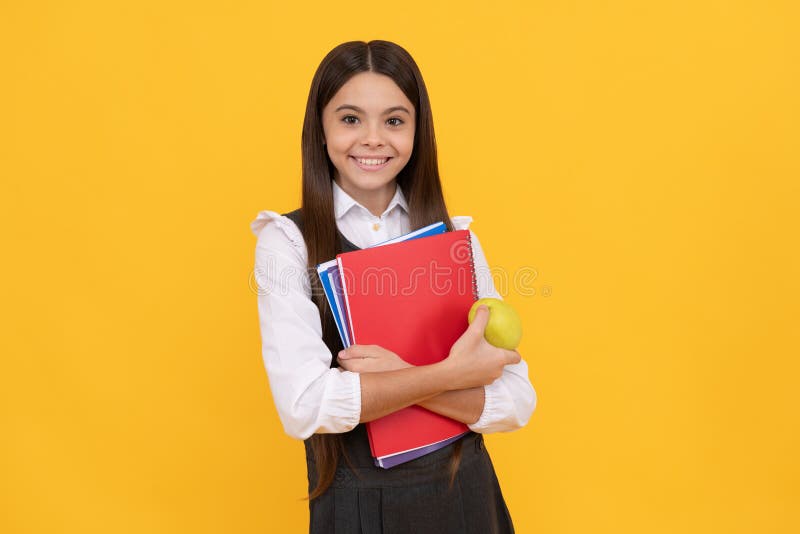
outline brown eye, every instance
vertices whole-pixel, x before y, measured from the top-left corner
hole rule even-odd
[[[348,115],[344,117],[341,120],[347,124],[356,124],[358,120],[358,118],[352,115]]]
[[[399,126],[403,124],[404,122],[402,119],[398,118],[394,117],[396,118],[391,118],[386,121],[389,122],[391,126]],[[397,121],[394,123],[392,123],[392,121]]]

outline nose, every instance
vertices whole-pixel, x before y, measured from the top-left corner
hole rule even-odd
[[[371,121],[368,125],[364,132],[364,136],[362,139],[362,144],[366,146],[383,146],[385,143],[382,134],[380,122]]]

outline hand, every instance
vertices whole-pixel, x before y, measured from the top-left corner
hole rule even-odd
[[[501,376],[505,365],[514,364],[521,362],[521,356],[517,351],[507,350],[493,346],[484,338],[484,331],[489,318],[489,308],[482,304],[477,310],[473,321],[461,337],[452,345],[449,356],[442,363],[448,367],[452,378],[451,389],[464,389],[488,385]]]
[[[395,353],[377,345],[361,345],[355,344],[339,352],[337,360],[342,368],[349,371],[360,373],[388,371],[412,367],[412,365],[406,362]]]

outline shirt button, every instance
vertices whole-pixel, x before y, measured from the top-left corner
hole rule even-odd
[[[375,231],[379,230],[380,228],[380,223],[375,223],[372,225],[372,229]]]

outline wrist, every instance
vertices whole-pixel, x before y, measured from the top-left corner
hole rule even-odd
[[[449,357],[445,359],[430,365],[432,367],[435,374],[435,378],[442,387],[442,391],[450,391],[456,389],[453,385],[454,374],[455,370]]]

